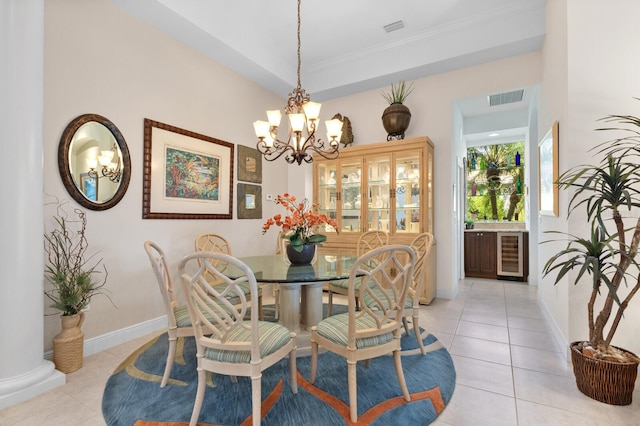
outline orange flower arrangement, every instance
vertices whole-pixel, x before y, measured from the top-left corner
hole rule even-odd
[[[276,203],[285,207],[289,214],[283,217],[281,214],[277,214],[265,222],[262,233],[265,233],[274,225],[280,226],[285,233],[285,237],[289,238],[292,248],[301,253],[305,244],[319,244],[326,241],[326,236],[322,234],[315,234],[313,231],[314,226],[319,225],[326,224],[332,227],[337,231],[337,222],[323,214],[318,214],[314,212],[315,204],[310,205],[307,199],[297,203],[296,197],[285,192],[285,194],[277,196]]]

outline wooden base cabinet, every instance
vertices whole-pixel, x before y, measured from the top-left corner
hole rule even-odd
[[[497,236],[496,232],[467,230],[464,234],[464,254],[465,276],[479,278],[497,279]]]

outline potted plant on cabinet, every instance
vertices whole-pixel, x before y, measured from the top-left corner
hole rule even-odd
[[[382,117],[383,125],[388,134],[387,139],[389,141],[393,139],[404,139],[405,133],[409,125],[411,117],[411,113],[408,107],[403,104],[407,97],[413,90],[413,82],[407,85],[405,81],[401,81],[397,84],[391,84],[391,89],[387,92],[382,91],[382,96],[389,105],[384,111]]]
[[[570,346],[574,372],[579,390],[591,398],[613,405],[627,405],[631,403],[639,359],[635,354],[611,344],[625,310],[640,288],[640,270],[638,262],[638,251],[640,243],[640,160],[640,117],[614,115],[603,118],[608,122],[634,125],[636,129],[618,127],[597,129],[621,132],[621,136],[592,148],[601,161],[595,165],[581,165],[568,170],[559,177],[557,183],[562,190],[573,190],[568,209],[568,217],[579,208],[585,213],[590,223],[588,234],[582,236],[563,233],[568,239],[568,245],[549,259],[543,269],[544,276],[555,272],[555,285],[565,277],[574,283],[589,282],[593,288],[587,304],[587,315],[589,334],[588,341],[573,342]],[[575,274],[569,278],[568,272]]]
[[[50,306],[61,311],[62,330],[53,340],[53,359],[57,369],[66,374],[77,370],[83,366],[83,351],[84,335],[81,328],[84,318],[84,312],[94,295],[106,293],[104,287],[107,277],[107,271],[103,264],[104,277],[101,281],[95,276],[102,273],[100,269],[101,260],[94,261],[92,256],[86,257],[87,241],[85,233],[87,224],[86,213],[78,208],[73,210],[74,216],[70,216],[65,210],[62,204],[58,203],[54,217],[54,229],[44,234],[44,248],[46,256],[46,263],[44,273],[48,285],[43,293],[53,302]]]

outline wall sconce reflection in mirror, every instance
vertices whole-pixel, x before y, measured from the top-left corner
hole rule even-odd
[[[121,171],[122,167],[121,160],[117,153],[117,148],[115,143],[110,151],[101,151],[101,154],[97,157],[92,157],[87,159],[87,164],[89,168],[88,176],[98,179],[101,177],[106,177],[113,182],[119,182],[121,178]],[[97,170],[98,162],[102,167],[101,172],[102,176],[99,176]]]

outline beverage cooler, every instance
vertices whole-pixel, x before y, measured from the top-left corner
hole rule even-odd
[[[497,271],[498,279],[521,281],[527,281],[528,275],[528,232],[519,231],[515,232],[497,232]]]

